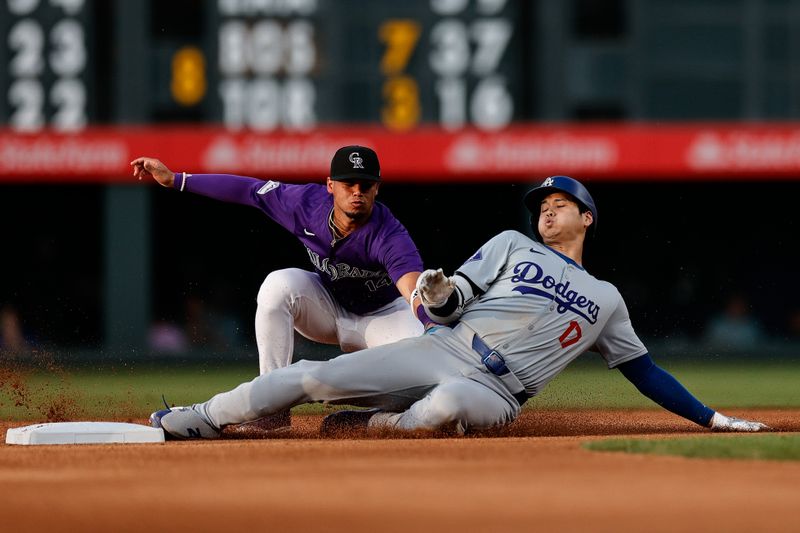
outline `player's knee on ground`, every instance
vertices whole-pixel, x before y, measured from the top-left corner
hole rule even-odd
[[[431,392],[425,423],[431,429],[447,429],[455,427],[460,432],[466,431],[469,427],[469,419],[470,391],[459,382],[451,382],[442,384]]]

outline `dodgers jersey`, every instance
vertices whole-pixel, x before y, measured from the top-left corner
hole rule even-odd
[[[485,292],[467,305],[459,321],[479,335],[485,343],[504,357],[507,366],[523,384],[529,394],[536,394],[574,359],[587,350],[598,351],[611,368],[647,353],[647,349],[634,332],[626,306],[619,292],[612,284],[597,279],[568,257],[516,231],[506,231],[491,239],[457,270]]]
[[[348,311],[358,314],[374,311],[390,303],[401,295],[394,284],[406,273],[423,270],[423,265],[418,251],[406,229],[382,203],[375,202],[370,218],[364,225],[334,244],[328,222],[334,199],[323,184],[296,185],[231,175],[176,173],[174,188],[189,191],[216,199],[256,207],[296,236],[305,247],[310,260],[325,286],[336,300]]]

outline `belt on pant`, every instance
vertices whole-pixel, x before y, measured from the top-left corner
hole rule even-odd
[[[474,334],[472,340],[472,347],[481,357],[481,361],[490,373],[502,378],[505,376],[514,377],[508,368],[502,355],[495,350],[491,349],[477,334]],[[525,390],[520,383],[518,387],[522,387],[521,391],[515,392],[511,391],[513,396],[520,406],[524,404],[530,396]]]

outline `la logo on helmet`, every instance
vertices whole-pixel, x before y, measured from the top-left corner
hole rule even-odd
[[[554,181],[552,177],[549,177],[543,182],[542,187],[548,187],[553,186]]]

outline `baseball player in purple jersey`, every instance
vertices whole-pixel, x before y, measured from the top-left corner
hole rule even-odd
[[[421,334],[426,316],[409,311],[409,300],[423,265],[417,249],[407,231],[385,206],[375,201],[380,183],[380,165],[375,151],[363,146],[345,146],[334,154],[326,184],[297,185],[230,175],[173,173],[158,159],[139,157],[131,163],[136,177],[152,177],[163,186],[258,208],[297,237],[306,249],[313,271],[292,268],[270,272],[258,292],[255,325],[261,375],[291,364],[293,352],[294,329],[313,341],[338,345],[346,352],[378,346]],[[256,427],[271,429],[288,425],[289,418],[287,410],[277,415],[260,420]]]
[[[768,428],[764,424],[727,416],[702,404],[668,373],[656,365],[634,330],[624,301],[615,286],[594,277],[581,265],[585,238],[597,226],[598,216],[593,199],[580,182],[565,176],[553,176],[527,194],[524,201],[531,213],[536,241],[516,231],[506,231],[489,240],[450,277],[439,270],[427,270],[418,278],[417,289],[428,315],[449,327],[430,328],[425,335],[339,357],[327,362],[302,361],[259,378],[193,406],[161,410],[150,416],[153,424],[175,438],[217,438],[222,427],[269,414],[300,403],[324,401],[374,408],[330,414],[323,422],[323,433],[351,427],[381,427],[407,430],[452,428],[460,432],[500,426],[515,420],[526,400],[537,393],[573,360],[587,351],[597,351],[609,367],[618,369],[639,391],[665,408],[700,425],[719,431],[760,431]]]

